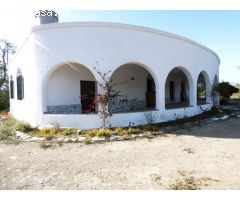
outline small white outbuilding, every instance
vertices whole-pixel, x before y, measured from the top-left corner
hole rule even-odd
[[[115,101],[119,102],[108,107],[113,114],[108,120],[108,124],[113,127],[144,124],[148,123],[145,114],[151,112],[154,116],[155,123],[198,114],[218,104],[218,99],[213,90],[214,85],[218,83],[220,59],[211,49],[189,39],[173,34],[149,28],[116,23],[88,22],[58,23],[56,12],[51,16],[42,16],[40,12],[38,16],[40,24],[33,27],[31,33],[23,46],[19,51],[10,66],[9,72],[10,78],[10,113],[18,119],[26,121],[35,126],[46,126],[52,123],[58,123],[63,127],[73,127],[81,129],[101,128],[102,122],[98,114],[98,106],[93,107],[91,103],[97,94],[97,81],[101,81],[94,68],[98,61],[98,69],[102,72],[111,71],[113,82],[123,82],[129,78],[134,80],[115,86],[123,96]],[[78,99],[83,95],[88,96],[88,100]]]

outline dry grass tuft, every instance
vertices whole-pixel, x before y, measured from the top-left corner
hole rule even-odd
[[[176,182],[176,183],[170,185],[169,189],[174,190],[196,190],[200,189],[201,184],[200,184],[198,180],[197,180],[193,177],[186,177],[182,180],[177,179]]]
[[[41,146],[39,147],[46,150],[47,149],[52,148],[56,148],[54,147],[56,146],[51,143],[42,142],[42,144],[41,142],[39,146]]]
[[[184,148],[183,150],[187,152],[188,153],[194,153],[194,151],[190,148]]]
[[[92,140],[88,138],[89,139],[85,139],[84,142],[84,144],[89,145],[92,143]]]
[[[127,135],[140,133],[143,131],[139,130],[141,129],[135,128],[129,127],[131,128],[118,128],[114,129],[114,132],[121,136],[123,135]]]

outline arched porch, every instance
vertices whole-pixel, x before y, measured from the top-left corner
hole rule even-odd
[[[45,90],[46,99],[45,112],[47,114],[83,114],[96,113],[96,108],[94,103],[93,105],[93,101],[96,96],[97,88],[96,84],[96,80],[94,76],[90,70],[86,67],[78,63],[74,62],[70,62],[66,63],[63,63],[54,68],[50,73],[47,80]]]

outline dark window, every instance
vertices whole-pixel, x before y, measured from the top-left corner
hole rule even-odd
[[[170,81],[170,101],[174,101],[175,99],[175,88],[174,81]]]
[[[14,82],[11,78],[10,83],[10,98],[13,99],[14,97]]]
[[[18,100],[22,100],[24,97],[24,77],[21,75],[17,77],[17,98]]]
[[[156,104],[155,98],[156,100],[155,84],[154,80],[150,74],[149,74],[147,78],[147,90],[146,95],[147,103],[147,107],[151,108],[155,108]]]

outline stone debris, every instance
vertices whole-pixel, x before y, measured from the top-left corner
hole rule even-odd
[[[229,118],[229,115],[226,115],[222,117],[217,118],[219,117],[212,117],[211,120],[216,121],[221,120],[225,120]]]
[[[24,134],[21,138],[21,139],[26,140],[30,138],[31,138],[31,136],[26,134]]]
[[[132,139],[133,138],[137,138],[139,136],[137,134],[133,135],[135,134],[131,134]]]
[[[71,138],[72,143],[73,142],[75,142],[79,139],[75,138]]]
[[[64,142],[69,142],[70,140],[70,138],[64,138]]]
[[[211,119],[211,120],[216,121],[220,120],[219,119],[219,118],[214,117],[212,118]]]
[[[227,115],[224,116],[219,119],[224,120],[229,118],[229,116]]]
[[[116,141],[120,140],[121,136],[116,135],[112,135],[110,138],[110,141]]]
[[[45,139],[41,137],[33,137],[29,139],[31,140],[29,141],[43,141]]]
[[[90,140],[95,141],[105,141],[106,139],[102,137],[96,137],[98,136],[94,137]]]
[[[58,143],[59,142],[63,142],[64,140],[64,138],[60,137],[56,139]]]
[[[86,138],[87,137],[83,137],[81,136],[76,139],[80,142],[83,142]]]
[[[17,131],[15,132],[16,136],[16,137],[20,137],[20,138],[25,134],[23,132]]]

